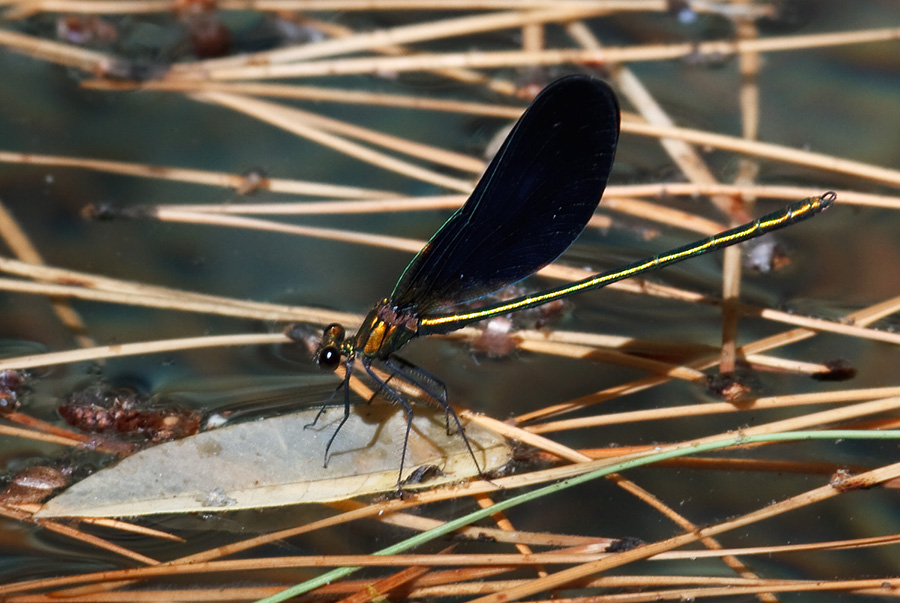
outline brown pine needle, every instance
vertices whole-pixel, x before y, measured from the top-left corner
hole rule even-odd
[[[716,133],[684,128],[654,126],[632,122],[623,121],[622,128],[623,132],[659,138],[673,138],[705,146],[803,166],[866,179],[900,188],[900,171],[841,158],[825,154],[793,149],[775,144],[748,140]]]
[[[226,572],[292,567],[319,567],[353,565],[386,566],[419,565],[529,565],[535,563],[579,563],[594,557],[598,560],[553,575],[539,585],[534,582],[525,583],[517,593],[526,589],[545,588],[545,582],[553,582],[561,586],[578,575],[585,576],[600,570],[595,567],[615,567],[624,562],[624,558],[646,559],[694,541],[705,534],[720,533],[746,525],[765,517],[771,517],[839,495],[843,491],[827,485],[782,501],[728,522],[700,530],[700,534],[690,533],[613,555],[544,553],[529,556],[517,555],[409,555],[383,556],[355,555],[289,557],[213,562],[200,562],[182,566],[162,565],[152,567],[95,573],[69,577],[32,581],[0,587],[0,594],[23,592],[36,588],[44,589],[72,584],[105,581],[130,580],[154,576],[214,572]],[[900,465],[895,464],[864,473],[854,478],[857,484],[873,485],[900,475]],[[830,543],[823,548],[844,548],[848,546],[874,546],[896,542],[896,535],[854,542]],[[706,554],[742,554],[742,548],[730,551],[712,551]],[[771,547],[759,547],[749,551],[764,554],[772,553]],[[703,552],[689,551],[680,556],[688,559]],[[793,545],[802,548],[810,546],[818,548],[822,545]]]
[[[240,190],[247,185],[247,177],[236,174],[122,162],[118,161],[0,151],[0,162],[30,165],[73,167],[101,172],[219,187]],[[363,197],[378,198],[397,197],[396,193],[356,187],[266,177],[258,187],[274,192],[313,196],[358,198]]]
[[[119,520],[104,518],[94,518],[87,517],[79,519],[83,523],[102,526],[109,528],[156,538],[178,542],[187,542],[184,538],[173,534],[152,528],[131,523]]]
[[[131,454],[135,448],[132,444],[111,439],[95,434],[85,434],[67,429],[44,421],[21,412],[11,412],[4,415],[5,420],[27,427],[29,429],[23,429],[0,425],[0,431],[8,435],[38,441],[49,442],[71,447],[81,447],[85,449],[114,454]]]
[[[580,8],[586,5],[598,7],[608,11],[644,11],[663,12],[668,9],[664,0],[426,0],[221,0],[216,4],[221,10],[262,11],[315,11],[422,10],[446,11],[451,10],[545,9],[551,7]],[[20,18],[40,12],[53,12],[95,14],[135,14],[172,11],[175,6],[174,0],[30,0],[26,2],[14,2],[23,5],[8,18]],[[730,9],[739,15],[762,16],[771,14],[771,10],[765,6],[744,8],[737,7]],[[714,12],[700,7],[697,12]]]
[[[256,334],[224,335],[186,338],[104,346],[92,348],[32,355],[0,360],[0,370],[32,368],[51,365],[90,361],[106,358],[120,357],[216,347],[228,347],[254,345],[267,345],[289,343],[290,339],[282,333],[269,334]]]
[[[475,540],[487,538],[497,542],[520,543],[535,546],[568,547],[585,546],[598,546],[602,549],[613,543],[615,539],[540,532],[531,532],[519,530],[509,531],[500,528],[478,527],[466,527],[455,534]],[[384,523],[422,532],[443,525],[443,521],[406,513],[395,512],[379,516],[378,520]],[[365,503],[351,500],[325,503],[330,507],[340,511],[348,511],[366,507]]]
[[[404,251],[414,254],[422,248],[424,241],[384,235],[377,235],[330,228],[295,225],[244,217],[197,212],[182,211],[177,209],[163,209],[156,212],[154,217],[165,222],[178,222],[243,228],[325,239]]]
[[[471,173],[477,176],[483,172],[486,166],[485,161],[465,155],[381,132],[292,107],[277,106],[273,104],[269,108],[283,111],[284,115],[315,128],[367,142],[409,156],[425,160],[454,169]],[[240,95],[228,95],[235,99]]]
[[[629,47],[609,47],[601,50],[551,49],[536,51],[475,51],[455,53],[421,53],[414,56],[335,59],[285,63],[259,63],[249,58],[229,59],[225,66],[212,68],[207,64],[186,65],[171,77],[222,80],[295,78],[400,72],[456,68],[482,69],[519,67],[523,65],[542,66],[569,64],[599,64],[670,60],[695,55],[726,56],[742,52],[775,52],[890,41],[900,38],[900,29],[896,28],[879,29],[798,36],[774,37],[756,40],[722,41]],[[391,43],[396,40],[382,39],[380,43]],[[247,66],[230,64],[246,62]]]
[[[119,545],[64,524],[50,520],[37,520],[38,524],[45,529],[78,541],[83,544],[98,548],[149,566],[157,565],[158,561]],[[0,516],[18,519],[22,521],[29,521],[32,519],[27,514],[11,509],[0,506]],[[43,580],[37,580],[20,584],[12,585],[8,592],[20,592],[29,590],[30,585],[39,584]],[[23,584],[26,588],[16,588]],[[5,589],[1,585],[0,590]]]
[[[17,258],[26,263],[44,265],[43,259],[31,241],[2,201],[0,201],[0,237]],[[56,299],[51,299],[50,302],[57,317],[64,326],[72,333],[79,345],[87,347],[95,344],[86,331],[86,326],[81,317],[66,300]]]
[[[0,29],[0,45],[11,51],[23,54],[55,64],[76,68],[88,73],[106,73],[115,60],[109,55],[50,40],[35,37],[5,29]]]
[[[621,396],[645,390],[667,382],[668,378],[661,376],[653,376],[627,383],[621,384],[571,402],[549,406],[539,410],[523,414],[516,418],[517,423],[526,422],[582,409],[588,406]],[[818,332],[801,327],[743,345],[739,348],[739,352],[745,357],[771,350],[815,336]],[[844,318],[846,322],[863,326],[900,310],[900,296],[850,314]],[[702,370],[716,366],[719,356],[711,355],[689,363],[689,367]]]
[[[317,324],[328,324],[339,314],[317,309],[270,305],[266,308],[262,306],[256,309],[230,303],[218,304],[188,299],[145,297],[136,294],[88,289],[76,286],[31,283],[18,280],[0,278],[0,290],[57,297],[66,297],[103,302],[191,312],[196,312],[270,321],[299,321]],[[355,316],[344,314],[354,320],[358,320]]]
[[[117,91],[128,91],[137,89],[146,91],[215,92],[252,96],[270,97],[400,108],[406,110],[422,110],[466,114],[515,120],[523,113],[524,107],[514,107],[482,103],[437,99],[426,97],[298,85],[182,80],[170,80],[133,83],[99,79],[82,82],[82,86],[89,89]]]
[[[652,185],[610,185],[606,190],[600,208],[625,214],[710,236],[726,228],[722,222],[708,219],[694,213],[659,205],[655,202],[638,199],[633,196],[661,197],[746,194],[758,197],[791,200],[809,196],[825,186],[815,188],[758,185],[747,187],[731,185],[697,185],[681,183],[660,183]],[[363,213],[367,214],[455,209],[461,206],[468,197],[464,194],[420,197],[401,197],[365,200],[252,203],[194,204],[184,203],[147,206],[137,208],[138,213],[150,214],[172,210],[213,213],[253,215],[330,215]],[[900,197],[867,194],[856,191],[834,189],[842,205],[856,205],[900,210]]]
[[[395,172],[402,175],[456,191],[469,192],[474,187],[472,182],[446,176],[374,150],[316,127],[297,118],[298,113],[293,109],[243,96],[213,92],[192,94],[192,98],[202,101],[217,104],[251,116],[318,143],[380,168]]]
[[[507,601],[514,601],[538,593],[563,587],[577,580],[692,543],[705,536],[716,535],[754,523],[763,519],[768,518],[834,497],[841,491],[827,485],[767,506],[762,509],[714,526],[635,548],[610,557],[558,572],[544,578],[535,579],[521,586],[506,590],[502,596],[494,595],[478,598],[473,602],[482,603],[503,603]],[[894,464],[856,476],[862,482],[874,484],[892,479],[900,475],[900,464]]]
[[[73,447],[81,446],[86,443],[80,440],[73,434],[69,437],[32,430],[9,426],[0,424],[0,434],[7,436],[24,439],[57,444]]]
[[[570,429],[594,427],[606,425],[623,424],[645,421],[668,420],[726,413],[746,412],[812,405],[835,404],[886,397],[900,396],[900,388],[888,387],[867,389],[765,397],[743,402],[739,406],[728,402],[713,402],[667,408],[610,413],[577,419],[558,421],[534,425],[525,428],[528,432],[539,433],[550,433]]]
[[[456,209],[466,201],[467,195],[441,195],[426,197],[399,197],[395,199],[368,200],[326,201],[267,203],[181,204],[147,206],[139,210],[148,215],[161,214],[171,211],[251,215],[321,215],[366,214]]]
[[[606,12],[605,8],[590,4],[583,4],[577,7],[555,7],[550,9],[531,11],[513,11],[489,14],[479,14],[403,26],[369,32],[361,32],[351,36],[329,39],[310,44],[256,53],[248,56],[228,57],[204,61],[194,64],[176,66],[173,73],[176,77],[182,74],[192,75],[197,69],[213,74],[228,72],[229,68],[240,69],[246,64],[273,65],[302,62],[386,47],[519,27],[528,24],[567,21],[594,16]],[[212,79],[222,79],[214,75]],[[463,67],[446,65],[445,67]]]
[[[413,566],[400,571],[393,575],[367,584],[365,588],[344,599],[339,600],[338,603],[365,603],[372,601],[376,603],[387,600],[391,591],[418,579],[428,573],[429,568]],[[440,555],[449,555],[456,545],[453,545],[442,550]]]

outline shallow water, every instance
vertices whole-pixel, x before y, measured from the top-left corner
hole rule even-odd
[[[237,197],[225,189],[117,176],[77,169],[0,164],[0,196],[49,265],[210,294],[363,313],[388,292],[411,256],[407,253],[291,236],[140,220],[86,221],[79,215],[85,204],[108,203],[122,207],[160,203],[226,202]],[[80,90],[82,74],[4,51],[0,56],[0,127],[5,151],[68,155],[240,173],[259,168],[270,176],[379,188],[410,195],[446,192],[370,166],[223,109],[164,93]],[[761,78],[761,139],[891,168],[899,167],[900,54],[893,42],[765,54]],[[743,301],[831,319],[894,296],[900,288],[900,221],[896,211],[838,206],[822,216],[777,235],[790,254],[791,266],[774,274],[744,276]],[[231,348],[126,358],[38,370],[22,411],[59,424],[55,406],[72,390],[98,380],[148,393],[166,393],[205,411],[231,400],[232,380],[275,379],[317,371],[305,354],[270,348]],[[445,380],[453,402],[500,419],[643,377],[636,369],[515,352],[509,358],[486,358],[455,342],[435,338],[412,343],[404,355]],[[713,308],[610,290],[578,296],[554,328],[714,346],[720,340],[719,313]],[[741,513],[824,483],[828,476],[645,469],[629,475],[701,524]],[[676,61],[634,65],[633,70],[679,124],[734,135],[740,134],[735,61],[699,66]],[[671,536],[674,526],[609,485],[582,487],[576,495],[509,513],[517,528],[649,539]],[[782,543],[785,533],[821,540],[897,532],[894,495],[888,490],[855,493],[725,538],[726,546]],[[745,375],[755,396],[897,385],[898,349],[893,345],[825,334],[774,353],[811,362],[845,359],[858,371],[850,383],[821,383],[802,375],[756,372]],[[277,331],[279,324],[78,301],[72,303],[99,344],[210,334]],[[302,103],[302,107],[464,153],[478,153],[504,120],[326,103]],[[2,528],[9,552],[0,581],[119,566],[121,560],[7,519]],[[644,241],[641,220],[614,215],[609,231],[587,231],[562,261],[599,271],[691,240],[687,232],[662,228],[660,236]],[[563,432],[557,439],[575,448],[668,442],[776,419],[762,412],[756,416],[725,415]],[[48,301],[20,294],[0,295],[0,336],[8,340],[4,355],[75,348],[73,336],[53,318]],[[847,578],[895,574],[896,564],[889,548],[753,560],[761,576]],[[773,36],[884,27],[900,22],[896,8],[888,2],[846,3],[801,3],[799,24],[770,30]],[[595,28],[614,43],[713,38],[723,26],[711,17],[681,26],[668,17],[636,15],[596,21]],[[450,212],[429,212],[404,215],[302,218],[282,220],[426,240]],[[396,78],[348,77],[321,85],[491,102],[499,99],[482,91],[420,75]],[[612,184],[668,180],[675,170],[653,141],[627,134],[622,136]],[[855,466],[875,466],[896,457],[892,443],[797,443],[789,456]],[[836,177],[813,169],[762,161],[759,182],[809,185],[812,192],[841,187],[893,195],[888,187],[848,175]],[[676,382],[605,403],[604,413],[706,402],[708,392],[692,383]],[[715,295],[719,292],[721,256],[703,257],[651,277],[654,281]],[[0,470],[11,474],[30,464],[84,459],[58,447],[5,437],[0,443]],[[268,530],[292,519],[274,513],[266,520],[244,513],[200,521],[190,530],[196,548],[219,542],[218,531]],[[123,48],[148,55],[177,32],[165,18],[127,23]],[[315,536],[288,547],[326,552],[371,550],[364,531],[351,541]],[[721,181],[731,181],[738,165],[734,154],[712,151],[706,156]],[[751,341],[785,328],[755,319],[741,321],[740,341]],[[718,219],[705,201],[685,201],[680,207]],[[486,45],[511,46],[513,39],[499,34],[479,40]],[[45,31],[53,22],[44,17],[18,26]],[[162,545],[141,543],[142,551],[168,558]],[[296,394],[314,405],[328,389]],[[248,16],[237,28],[248,35],[260,24]],[[873,326],[892,331],[898,320],[888,317]],[[720,571],[718,562],[704,561],[695,571]],[[764,200],[754,213],[773,211],[778,203]],[[590,518],[590,527],[567,523],[568,517]],[[191,519],[173,518],[165,526],[175,528]],[[284,198],[259,192],[252,201]],[[534,279],[526,285],[538,289],[547,282]],[[110,536],[132,545],[134,537]]]

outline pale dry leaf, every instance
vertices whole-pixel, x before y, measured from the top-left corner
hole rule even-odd
[[[323,467],[325,446],[343,415],[343,408],[329,408],[313,427],[317,409],[225,427],[147,449],[75,484],[43,506],[37,517],[77,516],[82,517],[119,517],[166,513],[205,512],[255,508],[337,500],[396,489],[406,418],[402,408],[377,403],[353,406],[349,418],[332,445],[327,467]],[[443,474],[411,487],[429,487],[474,476],[479,473],[462,437],[457,433],[447,433],[444,411],[416,407],[404,471],[404,478],[419,466],[436,465]],[[485,472],[500,467],[510,460],[510,448],[501,436],[471,423],[465,431],[479,465]]]

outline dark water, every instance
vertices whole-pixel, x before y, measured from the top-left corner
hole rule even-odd
[[[79,216],[84,205],[224,202],[236,198],[232,191],[69,169],[0,164],[0,195],[49,265],[206,293],[362,313],[390,291],[410,254],[342,243],[220,228],[138,221],[90,222]],[[81,73],[0,51],[0,130],[5,151],[68,155],[240,173],[259,168],[271,176],[386,189],[405,195],[443,193],[438,188],[388,173],[223,109],[165,93],[80,90]],[[764,55],[761,75],[761,139],[891,168],[900,168],[900,54],[895,41]],[[753,303],[831,319],[894,296],[900,288],[900,220],[892,210],[838,206],[821,217],[778,235],[793,263],[781,273],[745,276],[744,299]],[[316,371],[303,354],[284,359],[279,350],[249,348],[154,355],[39,370],[22,411],[55,422],[57,402],[73,389],[100,379],[148,393],[175,392],[199,407],[228,401],[232,380],[275,379]],[[442,377],[455,402],[501,419],[641,377],[638,370],[518,353],[506,359],[486,359],[457,344],[435,339],[411,344],[406,356]],[[724,519],[825,483],[826,475],[734,474],[647,468],[630,476],[700,524]],[[615,291],[601,291],[576,298],[557,328],[711,345],[719,341],[717,310]],[[727,60],[703,67],[675,61],[633,65],[633,70],[680,125],[740,135],[737,62]],[[674,534],[673,525],[606,484],[510,513],[519,528],[654,540]],[[888,534],[898,530],[892,491],[857,492],[722,538],[727,547]],[[773,353],[812,362],[845,359],[858,371],[853,382],[817,383],[804,376],[759,372],[748,377],[757,395],[897,385],[897,346],[825,334]],[[236,319],[73,301],[95,340],[102,344],[196,335],[277,330],[280,326]],[[304,108],[465,153],[478,153],[503,120],[328,103],[305,104]],[[33,576],[119,567],[122,560],[6,519],[0,528],[9,554],[0,565],[0,583]],[[896,570],[896,548],[883,548],[752,560],[761,576],[825,579],[892,575]],[[73,337],[53,318],[48,301],[20,294],[0,295],[0,336],[7,340],[5,355],[75,348]],[[776,419],[771,413],[565,432],[557,437],[567,445],[588,447],[668,442]],[[617,217],[609,233],[588,232],[570,252],[570,262],[605,269],[689,241],[684,231],[667,231],[649,242],[640,237],[640,221]],[[763,34],[810,33],[886,27],[900,23],[900,14],[891,3],[799,3],[793,22],[763,25]],[[712,16],[683,26],[666,17],[635,14],[592,24],[614,44],[707,39],[729,35],[729,28]],[[390,216],[285,218],[295,222],[426,239],[448,216],[447,212]],[[405,76],[398,79],[367,77],[321,80],[322,85],[494,102],[498,97],[432,77]],[[674,169],[652,140],[624,134],[611,181],[620,184],[670,179]],[[196,549],[229,539],[227,531],[265,531],[297,517],[274,511],[269,516],[242,514],[207,520],[175,517],[164,527],[187,530]],[[770,455],[873,467],[897,457],[894,443],[798,444]],[[809,185],[815,192],[837,187],[892,194],[890,188],[861,179],[762,161],[759,182]],[[168,56],[180,35],[167,17],[122,20],[122,51],[142,56]],[[610,412],[694,403],[708,399],[701,387],[678,382],[607,403]],[[717,295],[721,257],[705,257],[653,277],[656,281]],[[0,443],[0,471],[12,473],[25,466],[68,458],[69,452],[4,436]],[[372,550],[366,539],[379,530],[367,526],[360,534],[311,537],[286,549],[325,552]],[[243,14],[234,21],[237,40],[248,45],[267,43],[263,18]],[[710,152],[707,158],[723,182],[732,180],[738,163],[733,154]],[[741,324],[741,341],[751,341],[782,328],[748,319]],[[719,562],[706,561],[651,570],[676,573],[722,571]],[[48,31],[54,21],[43,18],[13,25],[28,31]],[[157,544],[126,542],[162,559],[175,555]],[[499,34],[479,39],[485,46],[514,44],[513,38]],[[686,201],[682,206],[717,219],[704,201]],[[569,524],[567,517],[588,518],[590,526]],[[282,200],[274,194],[258,193],[252,200]],[[361,15],[340,15],[339,20],[358,24]],[[875,326],[895,329],[896,317]],[[778,207],[765,200],[757,213]],[[406,14],[372,19],[406,19]]]

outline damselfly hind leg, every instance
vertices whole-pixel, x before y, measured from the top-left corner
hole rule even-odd
[[[368,374],[379,386],[379,393],[386,399],[400,406],[405,412],[407,421],[401,454],[400,463],[397,480],[397,491],[402,493],[402,479],[412,422],[414,417],[411,405],[401,393],[388,384],[388,379],[382,379],[375,371],[372,367],[372,363],[364,360],[363,365]],[[390,378],[397,375],[389,373]]]
[[[405,380],[423,391],[432,404],[437,406],[444,410],[445,418],[445,427],[447,435],[452,435],[450,428],[450,414],[452,410],[449,404],[446,388],[443,382],[427,371],[413,364],[398,356],[392,356],[384,360],[380,361],[382,365],[390,370],[391,374],[402,374]]]
[[[394,354],[386,359],[377,361],[376,368],[381,368],[393,378],[399,379],[421,391],[424,397],[423,402],[429,403],[442,409],[445,414],[445,424],[448,435],[450,435],[449,421],[451,417],[458,433],[464,443],[476,469],[481,477],[486,479],[462,424],[458,416],[449,403],[445,385],[438,379],[423,369]],[[367,370],[372,378],[381,383],[390,393],[384,397],[401,405],[405,408],[410,405],[403,394],[393,387],[387,384],[387,380],[381,380],[367,365]],[[402,465],[405,460],[405,452],[408,442],[404,441],[404,456],[401,460],[401,472],[398,478],[398,485],[402,478]],[[410,432],[412,416],[409,414],[406,434],[407,440]]]

